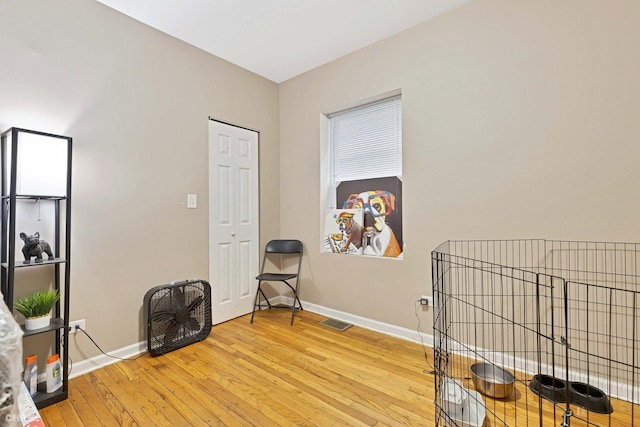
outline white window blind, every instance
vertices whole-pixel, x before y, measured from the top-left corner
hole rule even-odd
[[[402,130],[401,97],[398,96],[340,112],[329,116],[330,123],[333,185],[346,181],[391,176],[402,176]]]

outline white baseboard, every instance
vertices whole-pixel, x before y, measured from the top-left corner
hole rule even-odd
[[[386,323],[344,312],[308,302],[302,301],[302,305],[304,309],[314,313],[322,315],[338,320],[381,333],[398,338],[433,347],[434,339],[433,335],[422,332],[418,332],[418,330],[409,329]],[[286,304],[291,304],[292,298],[283,297],[282,302]]]
[[[77,362],[73,362],[69,377],[70,378],[74,378],[120,361],[120,359],[109,357],[103,354]],[[142,341],[137,343],[109,352],[110,355],[123,359],[130,358],[146,351],[146,341]]]

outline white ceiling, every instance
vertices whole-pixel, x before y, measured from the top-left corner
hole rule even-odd
[[[102,3],[148,25],[246,69],[279,83],[432,18],[471,0],[97,0]]]

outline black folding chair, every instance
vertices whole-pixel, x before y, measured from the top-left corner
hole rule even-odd
[[[292,312],[291,321],[291,325],[293,325],[295,310],[298,309],[303,310],[302,305],[298,296],[299,282],[299,276],[303,252],[303,245],[301,241],[297,240],[272,240],[266,245],[261,268],[260,273],[256,278],[258,282],[251,319],[251,323],[253,323],[256,307],[260,311],[263,307],[272,308],[290,308]],[[263,282],[276,282],[278,281],[287,285],[293,293],[293,303],[290,305],[277,304],[272,306],[267,297],[262,289]],[[297,273],[273,273],[264,271],[268,256],[270,258],[277,256],[281,262],[284,257],[290,257],[295,256],[297,259]],[[295,278],[295,284],[288,283]],[[260,299],[264,299],[266,304],[262,303]]]

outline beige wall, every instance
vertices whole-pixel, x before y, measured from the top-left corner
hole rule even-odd
[[[438,18],[281,84],[280,105],[281,164],[290,166],[281,168],[281,236],[302,238],[306,244],[307,254],[301,299],[405,328],[415,328],[414,301],[431,290],[430,251],[446,239],[481,239],[530,238],[619,241],[640,241],[640,166],[640,78],[640,3],[635,1],[539,1],[477,0]],[[402,261],[320,254],[318,241],[320,233],[321,117],[346,105],[400,88],[403,96],[404,166],[403,196],[405,253]],[[430,312],[421,313],[423,329],[430,333]]]
[[[107,351],[142,340],[141,307],[143,294],[152,286],[187,277],[207,277],[207,116],[211,115],[260,130],[261,238],[302,238],[307,254],[303,265],[302,300],[410,329],[415,328],[414,301],[431,290],[430,251],[445,239],[537,237],[565,239],[640,241],[638,184],[640,149],[640,79],[640,7],[636,1],[539,1],[478,0],[434,20],[281,84],[277,85],[154,30],[91,0],[50,1],[3,1],[0,17],[0,131],[14,125],[74,136],[73,186],[72,319],[87,318],[87,328]],[[402,89],[404,142],[404,261],[319,254],[320,210],[321,115],[395,89]],[[79,336],[72,354],[76,361],[97,352]],[[198,193],[200,209],[186,210],[186,193]],[[428,311],[422,328],[430,333]]]
[[[153,286],[188,278],[208,278],[208,115],[260,130],[261,218],[261,240],[277,237],[279,224],[278,89],[276,84],[168,36],[91,0],[37,1],[3,1],[0,16],[0,131],[15,126],[68,135],[74,137],[72,234],[71,319],[87,318],[86,328],[105,350],[117,349],[143,340],[141,307],[144,293]],[[98,352],[81,334],[74,341],[72,355],[74,362]],[[198,193],[198,210],[186,209],[186,193]]]

